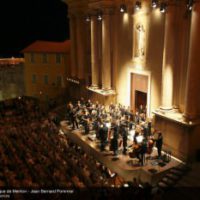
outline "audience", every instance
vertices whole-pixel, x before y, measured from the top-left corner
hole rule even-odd
[[[55,112],[50,112],[46,114],[40,111],[39,103],[34,99],[22,98],[1,103],[1,108],[0,122],[1,126],[0,133],[0,187],[12,187],[17,188],[28,187],[32,188],[51,187],[77,187],[81,188],[86,187],[99,187],[108,186],[109,183],[113,178],[106,167],[90,155],[86,154],[81,147],[75,144],[64,134],[60,134],[57,119],[59,115]],[[120,182],[122,186],[124,181]]]

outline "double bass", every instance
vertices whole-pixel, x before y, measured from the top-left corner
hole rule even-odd
[[[154,140],[150,139],[148,141],[147,150],[147,154],[149,154],[149,155],[153,152]]]

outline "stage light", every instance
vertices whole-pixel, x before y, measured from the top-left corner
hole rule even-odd
[[[141,9],[141,2],[140,1],[136,1],[135,6],[135,8],[137,11]]]
[[[101,21],[102,19],[102,13],[98,13],[97,18],[98,21]]]
[[[85,19],[87,21],[85,22],[90,22],[91,19],[89,15],[87,15]]]
[[[160,6],[160,11],[161,13],[165,13],[166,11],[167,6],[166,3],[162,2]]]
[[[158,1],[156,0],[152,0],[152,8],[156,8],[158,4]]]
[[[187,3],[187,9],[188,11],[192,11],[194,1],[192,0],[188,0]]]
[[[121,4],[120,7],[120,12],[123,13],[127,12],[127,8],[125,4]]]

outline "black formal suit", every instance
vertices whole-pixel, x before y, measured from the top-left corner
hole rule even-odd
[[[101,151],[105,150],[106,143],[107,141],[108,133],[108,129],[104,123],[103,127],[100,128],[99,132],[99,136],[101,144],[100,149],[101,147]]]
[[[162,147],[163,143],[163,139],[162,134],[159,134],[157,141],[156,139],[156,145],[159,159],[161,156]]]

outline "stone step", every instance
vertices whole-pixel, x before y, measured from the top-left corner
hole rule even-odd
[[[161,181],[165,183],[169,186],[175,185],[175,181],[170,179],[166,177],[164,177]]]
[[[180,176],[178,176],[172,173],[169,173],[165,176],[172,180],[176,181],[180,180]]]
[[[165,183],[166,182],[161,181],[158,183],[158,187],[165,190],[166,189],[170,186]]]
[[[181,176],[185,173],[184,172],[176,169],[171,169],[170,172],[171,173],[177,176]]]
[[[171,168],[182,172],[187,172],[191,169],[186,165],[181,164],[181,165]]]

